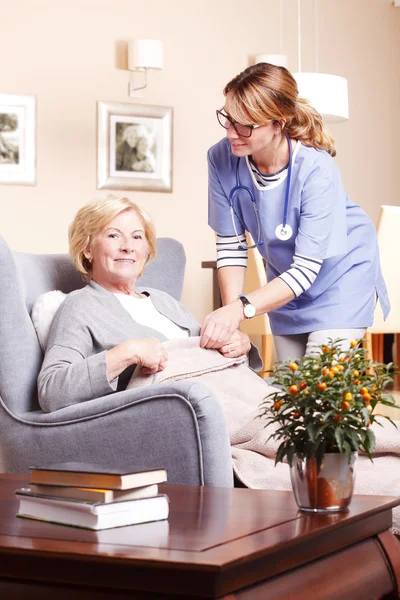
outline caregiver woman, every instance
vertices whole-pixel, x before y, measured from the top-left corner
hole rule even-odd
[[[372,324],[375,305],[378,296],[386,319],[390,307],[386,287],[381,273],[375,229],[364,211],[350,200],[344,190],[340,174],[333,158],[336,154],[333,140],[324,128],[321,116],[306,100],[299,98],[295,80],[286,68],[260,63],[246,69],[226,85],[224,92],[226,98],[224,107],[217,112],[218,120],[228,135],[208,151],[209,179],[209,223],[216,233],[218,274],[223,306],[206,317],[202,330],[201,345],[208,348],[222,346],[239,326],[241,321],[268,312],[278,360],[301,357],[317,344],[325,343],[329,337],[349,340],[363,336],[367,327]],[[258,251],[266,261],[267,284],[242,297],[248,251]],[[255,247],[248,250],[245,231],[251,232]]]

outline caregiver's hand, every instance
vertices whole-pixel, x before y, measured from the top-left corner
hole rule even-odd
[[[250,352],[251,346],[250,338],[244,331],[236,330],[231,338],[228,343],[223,346],[219,348],[219,352],[224,356],[228,358],[233,358],[241,356],[246,355]]]
[[[207,315],[201,330],[201,334],[200,346],[204,348],[211,348],[218,349],[227,344],[232,336],[238,328],[240,323],[243,319],[243,306],[241,300],[236,300],[228,304]]]

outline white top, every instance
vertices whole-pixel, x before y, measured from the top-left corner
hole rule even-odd
[[[185,338],[189,337],[189,331],[180,327],[157,310],[153,304],[150,296],[140,298],[120,293],[115,293],[116,298],[120,301],[122,305],[136,322],[160,331],[166,338],[171,339]]]

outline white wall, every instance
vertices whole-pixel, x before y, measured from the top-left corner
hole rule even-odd
[[[296,0],[282,0],[283,23],[280,19],[279,0],[146,0],[12,0],[0,0],[1,33],[0,38],[0,93],[35,94],[37,98],[38,120],[37,150],[38,176],[36,187],[0,185],[0,231],[14,250],[34,252],[63,252],[67,250],[67,227],[79,207],[89,200],[107,194],[104,190],[96,190],[96,100],[174,106],[174,193],[124,192],[144,206],[153,217],[159,235],[178,237],[185,246],[188,257],[184,302],[200,320],[212,308],[211,273],[201,269],[201,261],[214,259],[214,237],[207,225],[207,192],[206,149],[223,135],[213,112],[223,104],[222,88],[229,79],[247,66],[250,54],[283,52],[289,55],[291,71],[297,69]],[[398,204],[400,151],[397,141],[399,137],[399,53],[400,11],[383,0],[318,0],[318,41],[315,37],[313,0],[302,0],[303,70],[315,70],[315,50],[317,41],[319,70],[348,77],[350,97],[350,121],[330,128],[337,140],[339,165],[349,194],[376,220],[381,203]],[[164,42],[165,67],[163,71],[150,73],[150,85],[141,101],[127,97],[128,72],[124,68],[123,44],[128,38],[160,38]]]

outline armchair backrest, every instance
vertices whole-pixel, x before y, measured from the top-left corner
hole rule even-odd
[[[30,316],[33,305],[38,296],[48,291],[59,290],[68,293],[86,285],[76,270],[69,256],[65,254],[51,255],[16,253],[11,252],[4,239],[0,236],[0,397],[11,412],[18,413],[39,409],[37,398],[37,378],[43,358],[35,331]],[[157,243],[157,257],[149,263],[139,284],[166,291],[176,299],[181,299],[186,259],[182,244],[171,238],[158,238]]]

